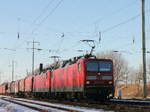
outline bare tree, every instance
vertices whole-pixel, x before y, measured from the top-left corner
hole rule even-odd
[[[140,86],[140,83],[143,79],[142,66],[140,65],[138,70],[137,71],[136,75],[136,79],[135,79],[138,83]]]
[[[139,80],[137,81],[142,82],[143,80],[143,75],[142,70],[143,72],[142,67],[142,65],[140,65],[138,70],[137,71],[136,76],[136,80]],[[147,72],[146,70],[147,77],[148,82],[150,79],[149,80],[150,70],[150,59],[148,59],[147,64]]]
[[[147,73],[148,81],[150,81],[150,57],[147,62]]]
[[[111,51],[107,52],[99,53],[97,53],[97,57],[100,58],[111,59],[113,60],[114,70],[114,85],[116,86],[120,85],[118,84],[126,83],[128,74],[129,74],[129,69],[127,61],[123,57],[120,53],[115,53]]]

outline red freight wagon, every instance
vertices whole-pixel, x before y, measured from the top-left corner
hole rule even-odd
[[[7,94],[8,84],[9,83],[4,83],[2,86],[2,91],[3,95],[6,95]]]
[[[2,84],[1,87],[1,94],[3,95],[5,92],[5,84]]]
[[[37,92],[40,93],[49,93],[50,91],[50,86],[51,88],[50,83],[50,79],[51,71],[47,71],[47,72],[40,75],[36,75],[34,78],[33,91],[37,93]]]
[[[15,81],[14,81],[10,83],[10,94],[15,94]]]
[[[29,76],[25,78],[25,92],[27,93],[31,93],[33,89],[33,78],[35,77],[31,76]]]
[[[19,80],[15,81],[15,94],[17,95],[19,92]]]
[[[1,85],[0,86],[0,93],[2,96],[5,92],[5,85],[3,84]]]
[[[6,87],[5,83],[2,87],[2,94],[4,95],[6,92]]]
[[[7,94],[10,94],[11,92],[11,83],[12,82],[8,83],[7,92]]]
[[[21,79],[19,82],[19,92],[21,93],[25,91],[25,79]]]
[[[2,95],[2,85],[0,85],[0,95]]]

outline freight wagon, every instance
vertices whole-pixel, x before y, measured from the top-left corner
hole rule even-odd
[[[40,75],[36,75],[34,78],[33,86],[33,90],[34,96],[39,97],[50,97],[51,89],[50,91],[51,87],[51,78],[50,80],[51,75],[51,71],[47,71],[47,72]]]

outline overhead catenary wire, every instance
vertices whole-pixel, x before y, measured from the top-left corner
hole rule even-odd
[[[103,34],[116,28],[120,26],[128,23],[134,20],[136,20],[139,16],[140,18],[140,14],[138,14],[126,20],[114,25],[107,28],[101,31],[99,31]],[[109,17],[119,12],[120,12],[125,9],[135,4],[138,0],[133,1],[135,2],[130,3],[127,7],[121,8],[119,10],[112,12],[114,13],[109,14]],[[95,28],[95,33],[96,33],[95,37],[99,36],[97,34],[97,32],[96,28],[98,28],[98,25],[97,25],[100,21],[104,20],[106,16],[98,19],[94,22]],[[149,9],[144,12],[146,12],[150,11]]]
[[[31,34],[33,35],[36,30],[46,21],[48,17],[54,13],[54,12],[59,6],[63,1],[64,0],[60,0],[52,10],[51,9],[47,16],[43,17],[45,18],[43,19],[37,24],[35,28],[31,30]],[[21,43],[21,44],[25,42],[26,42],[27,38]],[[16,49],[21,45],[19,45],[14,48]],[[48,5],[50,5],[50,3],[49,3],[46,8],[45,9],[49,6]],[[51,3],[52,3],[52,2],[51,1]],[[34,21],[35,21],[35,20],[34,19]]]
[[[131,18],[131,20],[130,19],[126,21],[120,23],[109,28],[105,29],[102,33],[109,31],[112,29],[116,28],[117,27],[126,23],[128,23],[128,21],[130,21],[134,20],[135,18],[136,20],[136,17],[132,17],[134,18]]]
[[[48,15],[39,23],[35,29],[34,28],[32,32],[33,34],[35,30],[45,21],[54,10],[58,7],[63,0],[60,0],[58,4],[56,6],[49,14],[49,15]],[[120,26],[120,24],[118,24],[108,29],[105,30],[108,30],[114,28],[118,26]],[[48,8],[49,3],[47,6]],[[50,4],[52,2],[51,0]],[[122,22],[121,24],[123,24]],[[105,32],[105,31],[104,30],[104,32]]]
[[[103,30],[102,33],[105,33],[118,27],[127,23],[129,23],[129,22],[134,20],[138,18],[139,16],[140,18],[140,14],[137,15],[132,17],[124,21],[112,26],[108,28]]]
[[[95,28],[94,35],[92,36],[96,37],[99,36],[97,32],[104,33],[105,33],[116,28],[129,22],[136,19],[137,18],[139,18],[135,16],[141,16],[139,15],[140,14],[136,15],[130,18],[129,19],[122,22],[118,24],[112,26],[101,31],[97,30],[98,29],[98,25],[97,24],[103,20],[105,19],[105,21],[108,17],[107,15],[103,17],[98,19],[91,24],[94,24]],[[115,11],[114,11],[111,13],[109,15],[109,18],[115,14],[116,14],[134,5],[135,5],[135,2],[136,4],[138,0],[136,0],[130,3],[126,6],[122,8],[118,9]]]
[[[140,14],[138,14],[126,20],[114,25],[107,28],[101,31],[101,33],[105,33],[114,29],[118,27],[128,23],[135,20],[136,19],[140,17]],[[150,9],[149,9],[144,12],[146,13],[150,11]]]
[[[32,23],[31,25],[35,25],[37,20],[45,13],[43,12],[47,12],[46,11],[51,4],[54,0],[51,0],[48,4],[42,11],[39,16],[35,18],[35,19]],[[20,36],[20,22],[21,18],[17,18],[18,22],[18,28],[17,37],[19,40]]]
[[[140,14],[138,14],[126,20],[114,25],[107,28],[101,31],[101,34],[103,34],[115,29],[116,28],[117,28],[130,22],[135,20],[140,17]],[[150,9],[148,9],[144,11],[146,12],[144,13],[148,13],[150,10]]]
[[[136,2],[137,4],[138,0],[134,0],[134,1],[128,4],[127,6],[123,7],[120,8],[114,11],[107,15],[109,15],[109,18],[114,15],[119,13],[124,10],[127,9],[132,6],[135,5]],[[105,19],[108,19],[108,16],[104,16],[104,17],[99,18],[92,23],[96,24]]]
[[[54,1],[55,0],[50,0],[49,2],[39,15],[39,17],[38,15],[32,23],[32,25],[36,23],[36,22],[46,11],[49,7]]]
[[[89,24],[88,25],[88,26],[92,24],[93,26],[94,24],[94,33],[97,33],[96,28],[97,30],[98,26],[97,24],[103,20],[109,19],[110,17],[121,12],[126,9],[127,9],[132,6],[135,5],[136,2],[138,2],[138,0],[136,0],[132,2],[125,6],[118,9],[114,11],[109,13],[108,15],[108,12],[106,16],[105,14],[104,16],[97,19]],[[77,29],[81,29],[83,28],[79,28]],[[109,18],[108,16],[109,14]],[[86,26],[87,28],[87,25]],[[99,32],[99,31],[98,30],[98,32]],[[97,34],[96,35],[97,37]]]
[[[54,13],[54,12],[59,6],[63,1],[64,0],[60,0],[53,9],[49,12],[47,16],[46,16],[38,23],[37,27],[32,30],[32,34],[33,33],[46,21],[48,17]]]

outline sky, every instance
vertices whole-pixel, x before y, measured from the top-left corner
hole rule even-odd
[[[125,58],[128,62],[130,66],[135,68],[138,67],[141,62],[141,19],[140,15],[141,9],[141,0],[23,0],[1,0],[0,7],[0,46],[1,50],[0,55],[1,55],[0,62],[0,82],[9,81],[11,80],[12,59],[15,63],[15,79],[19,79],[25,77],[27,71],[30,72],[32,64],[32,41],[41,42],[35,44],[35,48],[39,48],[43,50],[39,51],[35,50],[35,68],[39,68],[39,63],[43,63],[45,65],[52,63],[54,61],[49,57],[56,55],[61,57],[61,59],[68,59],[75,56],[83,55],[85,52],[90,50],[90,47],[85,43],[83,43],[79,40],[88,39],[92,39],[96,41],[96,46],[95,53],[109,51],[119,51]],[[148,44],[150,41],[150,0],[145,0],[146,24],[146,47],[148,51],[150,51],[150,47]],[[98,32],[101,32],[101,40],[98,44],[99,37]],[[84,52],[79,52],[76,50],[84,50]],[[150,54],[147,54],[147,58],[149,58]],[[18,37],[18,32],[19,34],[19,40]]]

